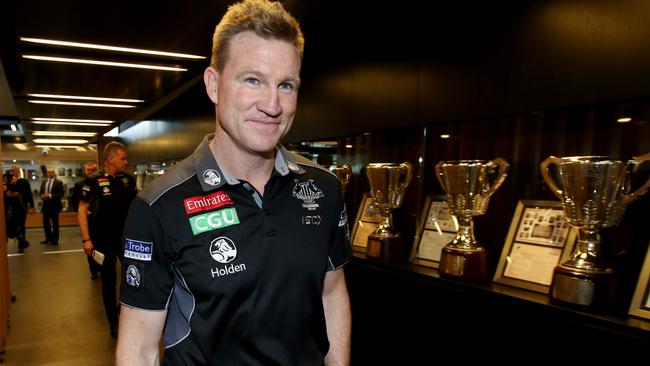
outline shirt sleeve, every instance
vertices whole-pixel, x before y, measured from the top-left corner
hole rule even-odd
[[[165,253],[166,244],[164,232],[160,225],[152,207],[141,199],[136,197],[130,207],[126,220],[123,238],[123,252],[121,294],[121,303],[131,307],[149,310],[163,310],[167,308],[173,285],[173,275],[170,264]]]
[[[335,270],[342,266],[350,260],[352,256],[352,251],[349,240],[349,227],[346,208],[343,199],[342,192],[339,190],[337,205],[337,210],[338,218],[333,220],[332,237],[330,246],[328,271]]]
[[[81,201],[88,202],[89,202],[96,196],[97,192],[96,193],[97,184],[93,184],[93,179],[88,177],[84,180],[78,199]]]

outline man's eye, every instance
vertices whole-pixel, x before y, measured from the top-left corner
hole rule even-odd
[[[257,85],[259,84],[259,80],[255,78],[250,77],[245,79],[245,83],[252,85]]]
[[[291,83],[282,83],[279,85],[279,89],[289,91],[291,91],[295,89],[295,86]]]

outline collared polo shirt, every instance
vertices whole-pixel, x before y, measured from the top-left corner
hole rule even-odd
[[[119,250],[124,223],[131,203],[138,192],[135,179],[132,175],[125,173],[119,173],[113,176],[102,170],[87,177],[84,181],[79,199],[89,203],[90,215],[88,219],[91,238],[96,246],[99,245],[102,252],[109,251],[115,255]]]
[[[234,179],[219,167],[209,147],[210,134],[193,154],[146,187],[131,205],[125,229],[121,303],[127,306],[149,310],[169,310],[163,337],[165,345],[163,364],[186,365],[320,365],[329,348],[322,299],[323,283],[326,272],[342,267],[351,257],[344,205],[338,181],[334,175],[310,161],[279,147],[276,154],[275,167],[262,196],[247,182]]]

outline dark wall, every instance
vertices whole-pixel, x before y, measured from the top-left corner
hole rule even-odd
[[[399,127],[441,123],[611,101],[626,100],[650,95],[650,43],[646,42],[650,27],[647,17],[650,12],[650,3],[644,0],[602,1],[595,0],[513,1],[498,3],[466,1],[440,2],[426,6],[419,2],[404,2],[383,6],[373,1],[287,1],[301,23],[307,40],[302,73],[303,83],[294,127],[285,140],[292,142],[327,137],[347,136]],[[195,129],[195,122],[214,120],[212,105],[203,92],[200,84],[188,92],[193,96],[177,99],[149,119],[175,125],[138,132],[138,139],[184,139],[173,148],[161,147],[134,151],[131,155],[134,161],[174,159],[191,153],[193,139],[182,136],[182,130],[191,135],[206,132],[211,128]],[[128,133],[127,142],[136,140]]]
[[[303,15],[307,44],[303,70],[304,87],[301,91],[301,113],[288,140],[295,141],[330,136],[350,135],[400,126],[458,120],[631,98],[650,95],[650,44],[644,40],[650,31],[646,17],[650,12],[650,3],[642,0],[614,1],[574,1],[563,1],[490,3],[465,1],[441,2],[425,7],[419,3],[401,2],[399,6],[378,7],[375,2],[335,2],[323,10],[320,5],[311,5]]]
[[[215,128],[214,106],[206,95],[202,80],[193,86],[185,93],[149,117],[147,121],[141,122],[121,132],[120,137],[129,149],[129,161],[131,165],[148,162],[158,162],[181,159],[191,154],[206,134],[213,132]]]

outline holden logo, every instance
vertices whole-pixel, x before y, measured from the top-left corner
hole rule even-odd
[[[234,260],[237,254],[237,250],[232,240],[226,237],[218,237],[211,242],[210,247],[210,253],[213,259],[220,263],[228,263]]]
[[[221,178],[219,174],[216,170],[212,169],[207,169],[209,170],[204,171],[203,176],[204,182],[210,185],[214,186],[218,185],[221,181]]]

